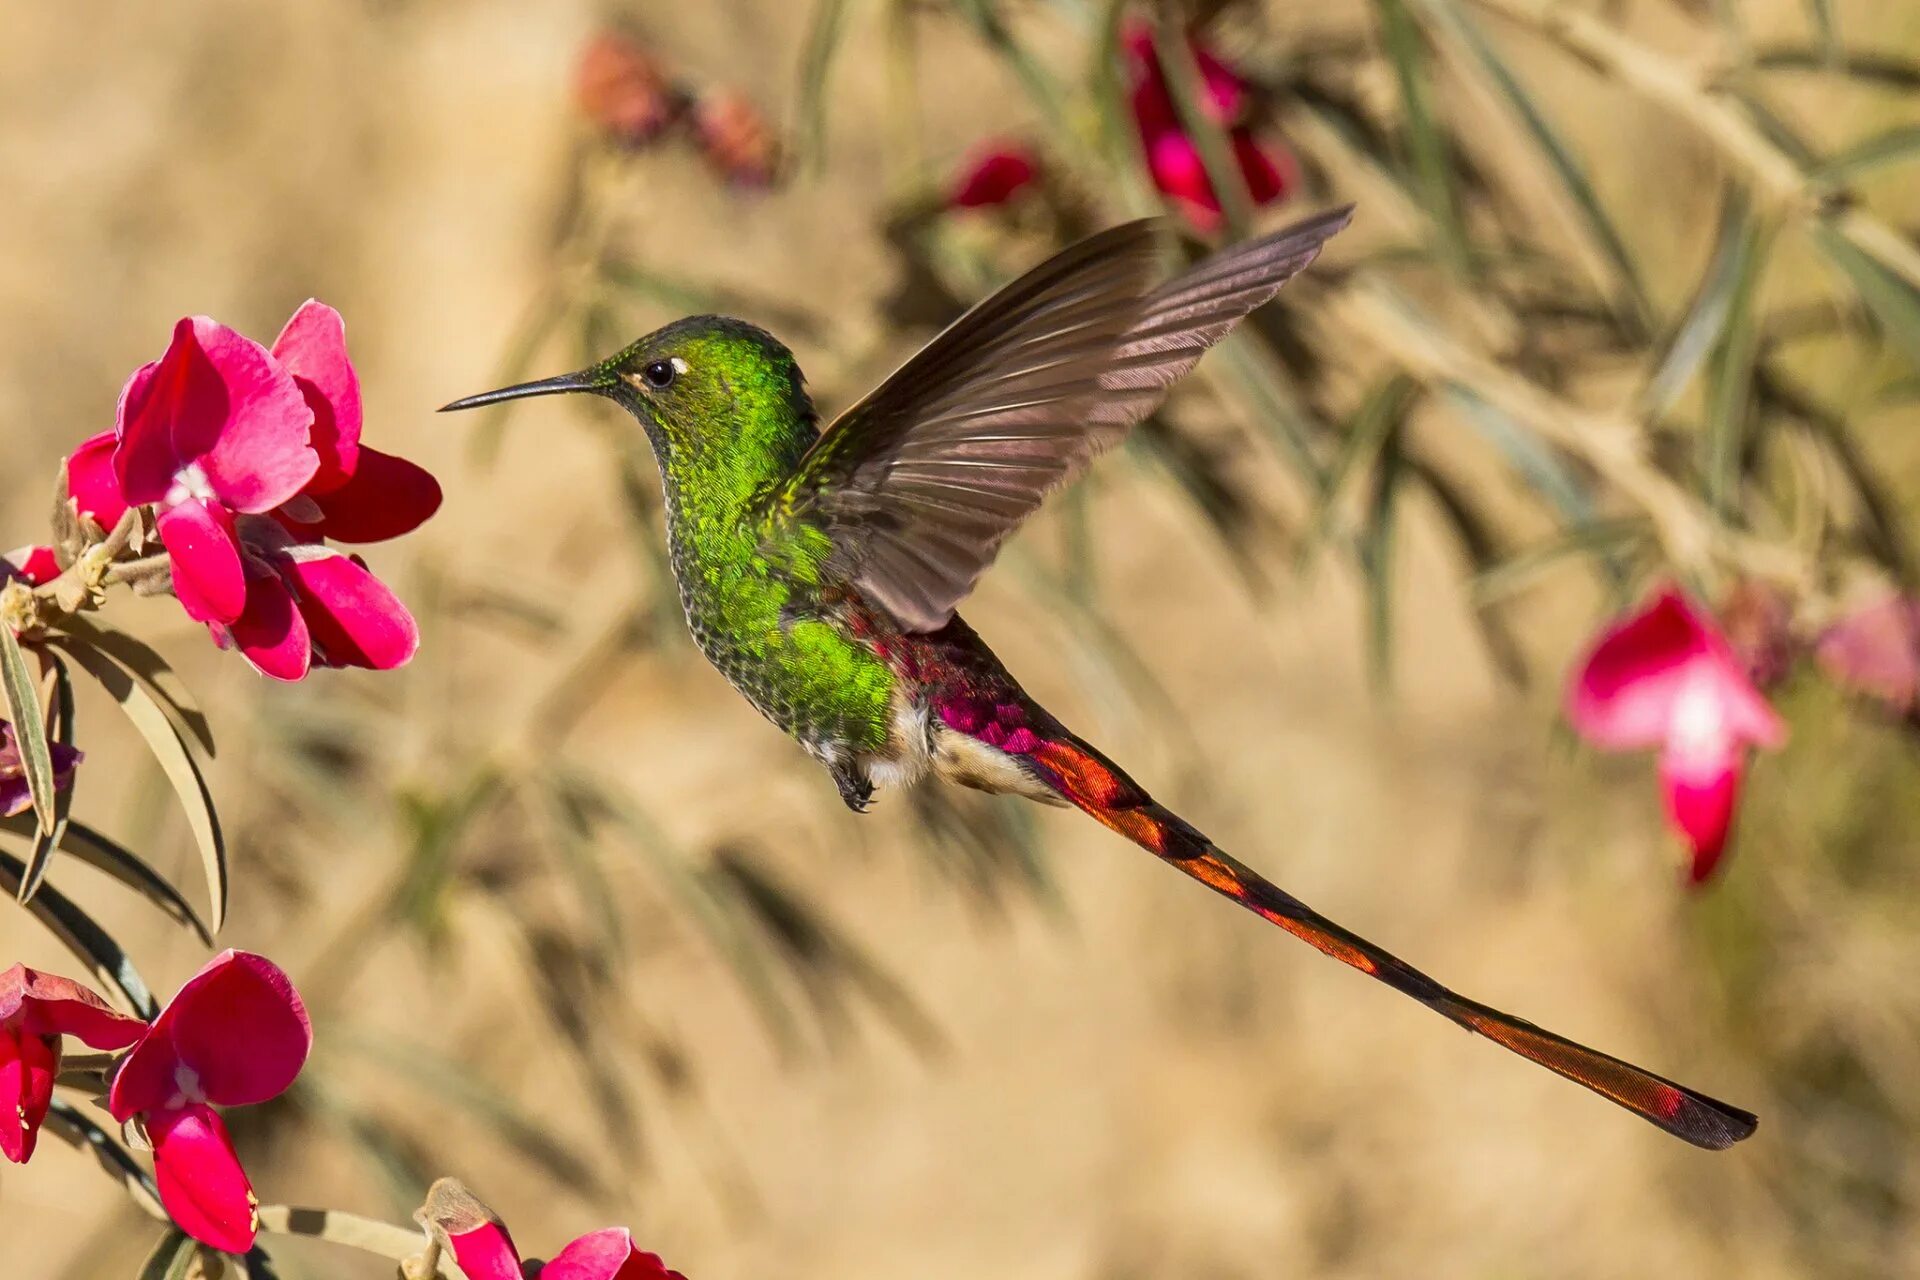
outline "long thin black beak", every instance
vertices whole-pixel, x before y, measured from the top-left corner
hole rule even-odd
[[[457,411],[481,407],[521,398],[596,390],[598,386],[584,373],[571,373],[564,375],[510,386],[455,400],[442,406],[440,412]]]

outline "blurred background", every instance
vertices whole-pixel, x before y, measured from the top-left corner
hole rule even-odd
[[[233,1120],[261,1197],[405,1220],[432,1176],[457,1174],[505,1214],[529,1255],[616,1221],[696,1280],[778,1276],[1135,1280],[1142,1277],[1893,1276],[1920,1272],[1920,760],[1899,696],[1864,699],[1808,659],[1769,673],[1793,740],[1752,769],[1736,846],[1719,880],[1687,892],[1646,759],[1595,756],[1555,725],[1564,672],[1603,621],[1670,573],[1786,651],[1907,578],[1906,514],[1920,494],[1920,289],[1910,225],[1920,217],[1920,8],[1861,0],[1349,0],[1152,7],[1085,0],[795,0],[106,4],[16,7],[0,47],[0,414],[9,442],[2,507],[12,542],[40,539],[54,470],[184,313],[208,312],[264,340],[309,295],[339,307],[367,393],[369,442],[433,468],[449,496],[423,532],[369,556],[422,619],[422,655],[398,677],[327,671],[292,689],[259,680],[160,601],[114,603],[210,706],[237,896],[223,943],[271,953],[313,1006],[320,1048],[295,1092]],[[724,310],[769,326],[798,350],[823,410],[844,406],[974,298],[1082,231],[1163,206],[1199,247],[1354,199],[1355,226],[1122,452],[1021,534],[966,612],[1033,691],[1240,858],[1461,990],[1759,1112],[1759,1135],[1725,1155],[1698,1153],[1310,953],[1077,816],[969,796],[888,794],[856,820],[815,766],[732,693],[686,642],[662,568],[655,479],[638,433],[599,405],[537,400],[495,419],[434,417],[448,398],[581,365],[686,312]],[[81,1154],[48,1142],[31,1169],[0,1169],[0,1250],[8,1277],[130,1276],[157,1232]],[[192,884],[197,855],[157,770],[122,733],[82,730],[90,757],[77,810]],[[118,887],[67,859],[51,882],[95,907],[164,992],[196,969],[205,951]],[[299,1241],[275,1249],[287,1277],[382,1276],[379,1262]],[[1161,74],[1191,148],[1144,152],[1137,92]],[[72,967],[21,913],[0,905],[0,957]],[[1143,62],[1152,21],[1195,31]],[[1203,87],[1230,65],[1245,87],[1223,104]]]

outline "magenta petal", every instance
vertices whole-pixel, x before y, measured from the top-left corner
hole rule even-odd
[[[67,459],[68,491],[80,515],[90,517],[105,529],[111,529],[128,509],[112,462],[118,442],[113,431],[98,433],[82,442]]]
[[[1236,130],[1231,140],[1236,160],[1255,206],[1265,206],[1285,197],[1295,183],[1291,154],[1264,146],[1245,130]]]
[[[190,499],[164,509],[158,518],[159,531],[170,557],[174,593],[190,617],[203,622],[231,623],[244,610],[248,588],[230,511],[204,499]]]
[[[73,1035],[94,1049],[117,1050],[135,1043],[147,1031],[146,1021],[114,1011],[99,995],[75,980],[16,964],[0,974],[0,1023],[15,1022],[29,1033],[44,1035]]]
[[[522,1273],[519,1255],[506,1228],[497,1221],[484,1221],[468,1230],[457,1232],[449,1231],[448,1238],[456,1262],[469,1280],[521,1280]]]
[[[1697,885],[1712,875],[1725,848],[1734,817],[1743,764],[1743,751],[1737,745],[1718,751],[1710,749],[1697,753],[1675,749],[1663,753],[1660,762],[1660,781],[1668,815],[1693,852],[1688,878]]]
[[[629,1231],[624,1228],[610,1228],[584,1235],[573,1241],[540,1270],[541,1280],[684,1280],[680,1273],[668,1270],[658,1255],[638,1250],[634,1245]]]
[[[177,1226],[198,1241],[229,1254],[244,1254],[253,1247],[258,1228],[253,1191],[222,1120],[211,1108],[198,1103],[176,1108],[161,1108],[144,1117],[153,1149],[154,1174],[163,1205]]]
[[[27,545],[0,556],[0,583],[17,578],[33,586],[43,585],[54,580],[61,573],[58,560],[52,548],[44,545]]]
[[[172,342],[159,364],[136,372],[122,395],[115,464],[125,497],[134,504],[178,499],[177,487],[197,467],[197,479],[224,505],[238,511],[265,512],[295,496],[317,470],[318,457],[307,441],[314,417],[292,377],[258,343],[206,317],[190,317],[177,323]]]
[[[274,574],[270,572],[248,578],[246,603],[241,615],[226,628],[227,636],[256,671],[275,679],[294,683],[305,678],[311,666],[312,646],[309,631],[287,586]]]
[[[1211,231],[1219,226],[1221,206],[1205,170],[1204,162],[1197,147],[1187,135],[1176,131],[1168,131],[1152,139],[1147,146],[1147,159],[1151,176],[1159,189],[1179,202],[1183,214],[1201,231]]]
[[[405,664],[418,648],[419,632],[412,615],[384,583],[351,558],[322,548],[304,548],[295,556],[281,560],[282,570],[295,587],[301,612],[307,623],[316,651],[330,665],[386,670]]]
[[[411,461],[362,446],[354,474],[343,486],[329,493],[312,495],[324,515],[317,532],[336,541],[355,544],[383,541],[411,531],[433,515],[442,501],[442,490],[432,474]]]
[[[1038,174],[1038,165],[1030,151],[1019,143],[1002,144],[971,156],[959,175],[949,196],[949,205],[958,208],[981,208],[1005,204],[1034,181]]]
[[[343,319],[335,309],[311,298],[294,313],[273,345],[271,353],[293,377],[314,417],[310,439],[320,463],[306,490],[311,493],[330,492],[346,482],[356,469],[363,418],[360,382],[347,354]]]
[[[1844,687],[1879,700],[1895,713],[1904,714],[1913,708],[1920,693],[1920,630],[1913,605],[1897,596],[1889,596],[1849,613],[1820,635],[1815,652],[1816,662],[1829,678]]]
[[[1566,694],[1566,712],[1574,728],[1595,745],[1614,750],[1645,749],[1665,741],[1681,700],[1705,697],[1720,706],[1717,712],[1738,739],[1771,748],[1785,739],[1784,725],[1747,678],[1743,664],[1716,628],[1679,592],[1668,587],[1657,594],[1645,608],[1608,629],[1577,668]]]
[[[13,1163],[26,1163],[35,1149],[38,1131],[49,1109],[61,1054],[58,1038],[42,1036],[0,1021],[0,1154]]]
[[[165,1105],[190,1087],[207,1101],[233,1106],[263,1102],[283,1092],[297,1076],[312,1046],[312,1029],[304,1006],[285,973],[259,954],[228,950],[216,956],[179,990],[124,1061],[109,1090],[108,1107],[118,1120]]]

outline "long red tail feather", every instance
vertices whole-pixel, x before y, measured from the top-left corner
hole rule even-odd
[[[1330,956],[1384,982],[1458,1024],[1609,1099],[1677,1137],[1706,1149],[1724,1149],[1754,1133],[1756,1116],[1459,995],[1389,953],[1322,916],[1220,850],[1192,826],[1156,802],[1118,768],[1085,743],[1065,733],[1042,740],[1025,758],[1051,789],[1090,816],[1170,864]]]

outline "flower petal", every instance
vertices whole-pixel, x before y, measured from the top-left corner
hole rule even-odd
[[[538,1275],[544,1280],[684,1280],[680,1273],[669,1271],[658,1255],[637,1250],[627,1228],[610,1228],[584,1235],[573,1241],[542,1268]]]
[[[32,586],[44,585],[58,577],[61,570],[53,548],[43,545],[27,545],[0,556],[0,583],[16,577]]]
[[[61,1054],[58,1037],[38,1035],[19,1026],[0,1022],[0,1154],[13,1163],[26,1163],[35,1149],[39,1129],[49,1108]]]
[[[1682,698],[1697,699],[1704,683],[1734,737],[1740,740],[1772,748],[1785,740],[1785,726],[1748,679],[1744,666],[1715,626],[1675,588],[1660,590],[1644,609],[1607,629],[1576,669],[1566,693],[1566,713],[1575,730],[1597,746],[1614,750],[1648,749],[1665,741]]]
[[[148,1030],[146,1021],[113,1010],[100,996],[77,981],[17,964],[0,974],[0,1023],[14,1022],[29,1033],[41,1035],[73,1035],[94,1049],[117,1050],[135,1043]]]
[[[442,490],[432,474],[411,461],[362,446],[354,475],[343,485],[330,493],[311,495],[323,516],[315,531],[336,541],[355,544],[382,541],[407,533],[422,524],[438,510],[442,500]]]
[[[210,492],[224,504],[237,511],[265,512],[294,496],[313,476],[320,460],[308,441],[314,415],[291,377],[260,344],[206,317],[189,317],[177,323],[171,344],[159,364],[138,370],[122,393],[115,465],[126,500],[135,504],[164,501],[184,469],[197,465]]]
[[[319,458],[318,468],[306,487],[311,494],[338,489],[355,471],[363,422],[363,407],[359,380],[347,354],[343,319],[334,308],[311,298],[294,313],[274,343],[270,353],[294,379],[314,417],[309,440]]]
[[[385,670],[404,665],[419,647],[419,631],[410,613],[386,585],[353,559],[325,548],[301,548],[296,555],[281,559],[282,570],[297,592],[299,610],[305,619],[318,655],[329,665]]]
[[[164,508],[158,519],[159,532],[171,559],[173,591],[188,615],[198,621],[228,623],[239,617],[246,605],[247,585],[231,512],[221,505],[201,499],[192,499]]]
[[[1815,652],[1816,662],[1832,681],[1848,689],[1878,700],[1898,715],[1912,711],[1920,694],[1920,622],[1913,604],[1896,596],[1888,596],[1850,612],[1820,635]]]
[[[496,1214],[456,1178],[442,1178],[433,1183],[414,1218],[429,1230],[445,1236],[454,1255],[454,1260],[470,1280],[521,1280],[521,1261],[508,1230]]]
[[[1297,170],[1291,153],[1281,148],[1262,145],[1248,130],[1234,130],[1231,140],[1236,160],[1255,206],[1264,206],[1285,198],[1297,181]]]
[[[198,1103],[182,1107],[160,1109],[146,1115],[146,1128],[153,1147],[154,1176],[163,1205],[177,1226],[198,1241],[229,1254],[245,1254],[253,1247],[258,1229],[253,1191],[222,1120],[210,1107]]]
[[[181,1093],[183,1066],[205,1100],[228,1106],[255,1104],[280,1095],[298,1076],[313,1043],[308,1013],[285,973],[261,955],[230,950],[218,954],[179,990],[125,1060],[109,1091],[108,1109],[123,1122],[134,1114],[164,1106]]]
[[[274,573],[270,571],[247,578],[246,605],[238,618],[225,628],[226,635],[250,665],[262,674],[281,681],[296,682],[305,678],[311,666],[312,646],[309,631],[286,584]]]
[[[949,206],[957,208],[975,208],[999,206],[1006,203],[1038,177],[1038,163],[1028,148],[1018,143],[997,143],[973,154],[962,169],[948,197]]]
[[[1725,848],[1733,821],[1743,767],[1744,749],[1735,744],[1722,751],[1689,752],[1675,749],[1663,752],[1660,761],[1661,789],[1670,820],[1687,842],[1693,854],[1688,877],[1693,884],[1703,883],[1714,871]]]
[[[1147,142],[1147,160],[1150,173],[1157,187],[1180,204],[1182,212],[1196,228],[1206,232],[1217,228],[1220,222],[1221,206],[1206,172],[1204,162],[1196,145],[1186,134],[1168,130]]]
[[[80,514],[91,518],[104,529],[111,529],[128,509],[114,467],[114,457],[118,442],[114,431],[105,431],[82,441],[66,461],[68,492]]]

